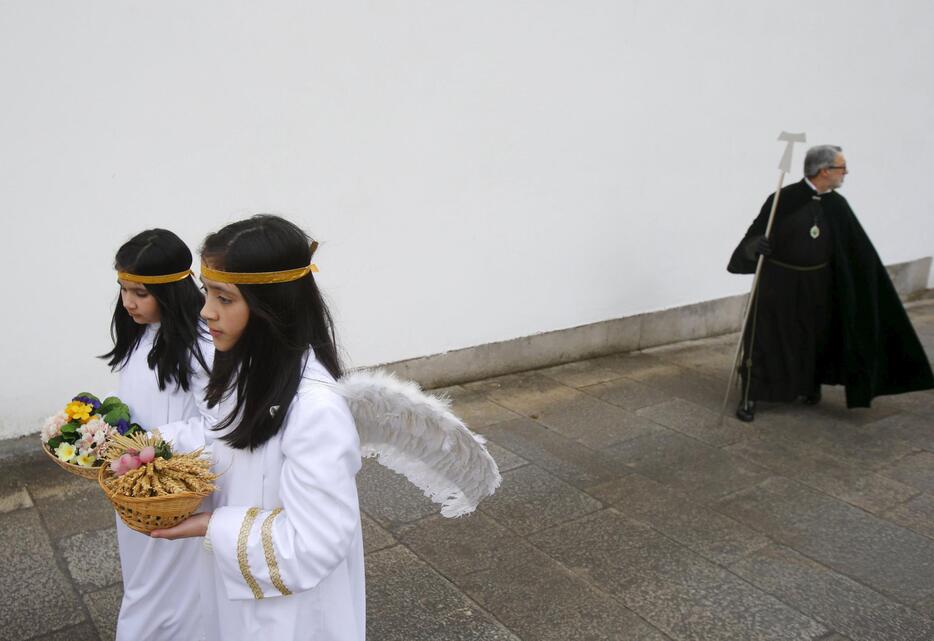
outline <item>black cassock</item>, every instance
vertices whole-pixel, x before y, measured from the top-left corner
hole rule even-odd
[[[770,238],[772,254],[766,257],[747,327],[741,371],[750,400],[787,401],[816,392],[821,384],[845,384],[847,407],[868,407],[875,396],[934,388],[934,376],[927,358],[885,268],[845,199],[835,191],[818,195],[805,181],[783,187]],[[754,248],[757,238],[765,233],[774,195],[770,196],[729,261],[728,270],[733,273],[755,273],[756,263]]]

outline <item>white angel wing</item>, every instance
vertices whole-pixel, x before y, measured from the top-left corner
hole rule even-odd
[[[484,497],[491,495],[500,484],[501,478],[497,465],[484,446],[485,439],[473,433],[450,410],[450,401],[423,392],[415,383],[398,379],[390,373],[378,370],[361,370],[344,375],[338,382],[338,388],[347,401],[355,420],[364,457],[377,457],[381,464],[404,476],[423,491],[431,500],[442,505],[441,514],[447,518],[470,514]]]

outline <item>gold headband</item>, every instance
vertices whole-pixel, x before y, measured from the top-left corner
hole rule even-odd
[[[164,275],[149,276],[141,275],[118,271],[118,279],[144,284],[166,284],[181,281],[190,276],[194,276],[192,271],[189,269],[182,272]]]
[[[310,273],[315,273],[319,271],[317,266],[313,263],[306,267],[280,271],[266,272],[248,272],[244,273],[220,271],[209,268],[206,264],[202,263],[201,270],[201,276],[210,280],[232,284],[269,284],[289,282],[300,279]]]

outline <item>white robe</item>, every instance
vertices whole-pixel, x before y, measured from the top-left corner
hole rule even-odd
[[[199,569],[203,552],[200,538],[181,541],[158,540],[129,529],[118,516],[116,520],[124,591],[116,631],[116,641],[199,641],[204,638],[204,627],[201,615]],[[200,434],[216,423],[217,409],[208,409],[203,400],[208,375],[195,360],[192,364],[189,391],[184,391],[172,384],[167,385],[165,390],[159,390],[156,372],[148,368],[147,357],[159,326],[151,323],[147,328],[139,344],[120,373],[118,396],[129,406],[132,420],[147,429],[160,428],[167,439],[172,440],[175,431],[188,430]],[[214,348],[210,340],[201,340],[199,344],[209,366],[213,358]]]
[[[223,433],[207,433],[217,472],[222,473],[211,499],[214,508],[207,535],[209,551],[205,551],[202,597],[208,640],[231,641],[253,639],[336,641],[362,641],[365,637],[365,597],[362,532],[355,477],[362,463],[355,424],[344,399],[321,381],[333,382],[331,375],[310,355],[300,385],[278,434],[253,451],[233,449],[217,437]]]

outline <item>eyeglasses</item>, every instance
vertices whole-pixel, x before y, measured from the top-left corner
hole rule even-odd
[[[838,169],[843,170],[844,173],[848,173],[847,166],[845,165],[841,165],[843,166],[828,166],[827,169]]]

